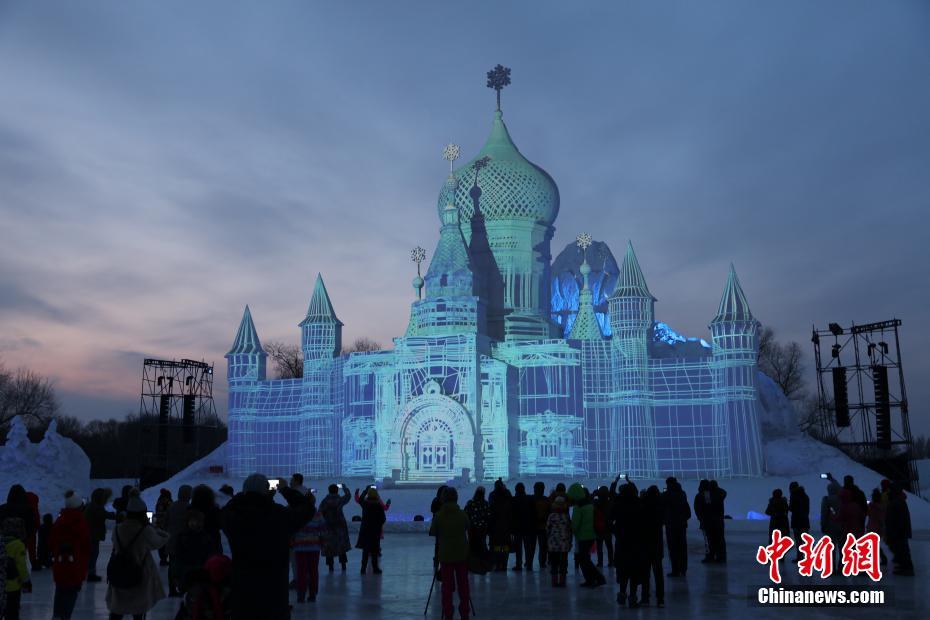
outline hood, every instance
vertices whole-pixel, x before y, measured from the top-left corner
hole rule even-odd
[[[15,484],[10,487],[7,498],[7,503],[12,504],[23,504],[28,503],[26,491],[22,485],[18,484]]]

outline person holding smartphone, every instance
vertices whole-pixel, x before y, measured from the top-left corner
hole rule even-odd
[[[334,572],[334,559],[338,557],[343,573],[347,568],[347,554],[351,547],[347,522],[343,510],[350,500],[352,495],[344,484],[330,484],[328,488],[328,495],[321,500],[319,507],[326,525],[326,529],[323,536],[322,552],[330,572]]]

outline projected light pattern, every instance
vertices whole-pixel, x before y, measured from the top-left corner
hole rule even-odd
[[[655,303],[631,244],[618,266],[606,245],[583,234],[552,263],[549,245],[559,207],[558,190],[550,176],[518,152],[497,110],[487,144],[474,159],[456,169],[457,149],[448,146],[443,156],[453,167],[439,194],[440,235],[432,255],[418,248],[414,258],[430,262],[424,275],[416,275],[408,325],[391,350],[342,354],[342,329],[321,276],[317,277],[306,316],[299,324],[304,365],[301,379],[267,380],[265,355],[248,307],[229,354],[229,471],[241,477],[255,471],[279,477],[299,471],[311,477],[353,476],[409,482],[441,482],[463,477],[471,481],[548,474],[570,476],[628,474],[639,477],[676,476],[683,479],[762,475],[762,458],[755,379],[759,329],[732,266],[711,329],[710,341],[682,336],[654,317]]]

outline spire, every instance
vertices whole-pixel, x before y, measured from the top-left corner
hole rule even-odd
[[[627,248],[617,279],[615,290],[611,296],[612,298],[623,297],[637,297],[648,298],[655,301],[648,289],[641,269],[633,249],[632,243],[629,240]]]
[[[300,326],[312,323],[322,323],[329,322],[343,325],[337,318],[321,275],[318,273],[314,289],[305,319],[300,324]]]
[[[717,313],[712,322],[733,321],[748,321],[753,320],[753,316],[751,312],[746,298],[741,286],[734,267],[731,262],[727,280]]]
[[[576,242],[583,254],[583,260],[580,269],[583,279],[582,289],[579,296],[579,309],[572,327],[569,338],[579,340],[598,340],[604,338],[594,312],[593,303],[593,295],[588,280],[591,269],[586,259],[586,250],[592,243],[592,237],[587,233],[582,233],[577,237]]]
[[[233,345],[226,355],[245,354],[264,354],[248,305],[246,305],[242,319]]]

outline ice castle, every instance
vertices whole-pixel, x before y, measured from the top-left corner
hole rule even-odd
[[[536,475],[601,476],[624,472],[637,477],[677,476],[684,479],[762,475],[763,467],[756,374],[759,329],[732,266],[726,278],[721,301],[710,323],[710,341],[682,337],[654,317],[655,301],[630,243],[619,267],[606,244],[582,235],[552,262],[550,244],[560,206],[558,186],[547,172],[524,157],[511,138],[498,105],[487,141],[475,158],[454,169],[459,149],[451,144],[444,153],[451,169],[438,197],[439,238],[424,276],[416,276],[407,333],[394,339],[394,350],[342,354],[342,326],[322,279],[318,275],[305,318],[299,323],[304,363],[302,379],[267,380],[265,356],[248,306],[228,355],[228,470],[240,477],[255,471],[282,476],[298,471],[313,477],[354,476],[408,482],[443,482],[451,479],[488,480]],[[418,249],[413,256],[418,265],[424,254]]]

